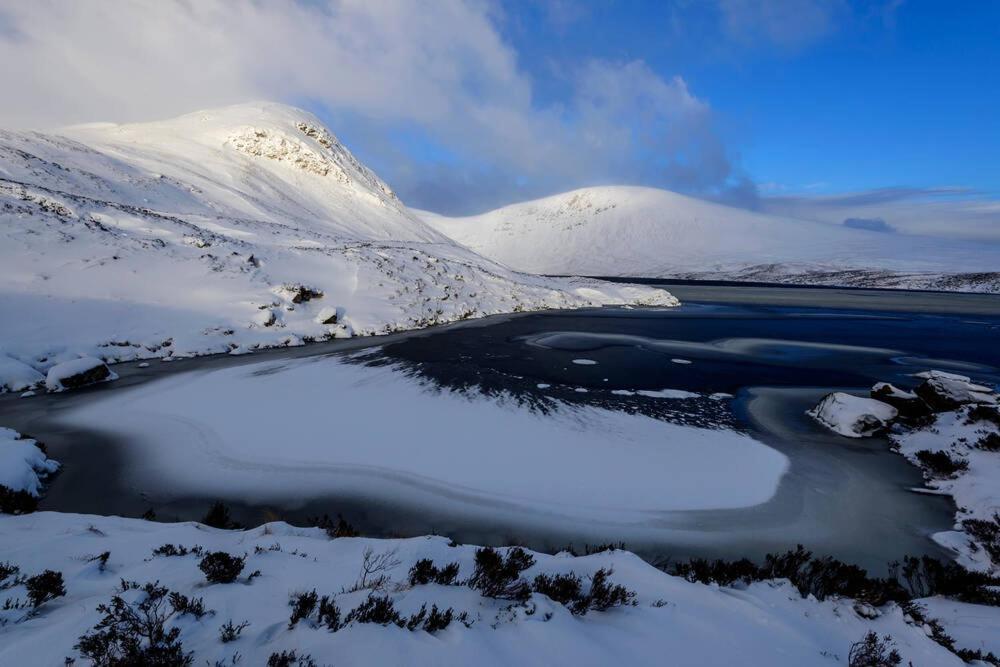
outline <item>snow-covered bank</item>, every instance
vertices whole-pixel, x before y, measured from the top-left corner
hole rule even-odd
[[[21,436],[18,432],[7,428],[0,427],[0,494],[7,492],[23,492],[35,498],[40,495],[43,479],[59,470],[59,464],[47,457],[44,451],[35,440]],[[7,510],[0,507],[0,513]]]
[[[585,593],[598,569],[612,569],[611,582],[635,593],[634,604],[580,614],[535,591],[524,603],[487,597],[462,582],[475,573],[476,548],[433,537],[402,540],[330,539],[323,531],[272,523],[245,532],[217,530],[193,523],[163,524],[132,519],[38,512],[24,517],[0,516],[0,562],[21,568],[0,583],[0,599],[27,601],[26,579],[50,569],[61,574],[65,594],[43,602],[34,612],[28,606],[0,611],[0,664],[52,664],[81,656],[74,646],[82,635],[92,632],[102,615],[95,609],[119,594],[124,603],[138,605],[146,595],[140,590],[121,591],[121,582],[155,583],[188,598],[177,604],[195,612],[171,613],[174,603],[163,600],[164,629],[176,628],[183,652],[192,652],[196,664],[230,664],[237,653],[247,665],[264,664],[270,654],[289,650],[311,655],[317,664],[550,665],[662,664],[666,655],[674,664],[728,667],[735,664],[790,666],[819,664],[846,665],[851,647],[869,631],[891,636],[904,664],[960,666],[963,660],[930,639],[921,624],[907,621],[902,610],[891,602],[874,615],[849,600],[804,598],[787,582],[763,582],[733,589],[695,583],[659,571],[626,551],[606,551],[587,556],[529,554],[533,563],[521,573],[529,584],[539,575],[578,574]],[[354,621],[333,632],[319,621],[315,607],[299,622],[290,624],[292,596],[314,590],[338,606],[341,621],[371,594],[388,596],[404,618],[433,605],[467,615],[435,633]],[[235,583],[209,583],[198,565],[204,554],[221,551],[246,559]],[[409,568],[426,557],[438,567],[458,563],[455,585],[409,583]],[[366,550],[373,557],[390,554],[376,589],[354,589],[362,576]],[[949,629],[956,635],[995,630],[995,618],[980,616],[970,628],[956,614]],[[221,627],[247,623],[232,641],[223,642]],[[205,611],[199,618],[198,597]]]
[[[955,531],[939,534],[934,537],[943,545],[956,551],[962,564],[973,569],[990,569],[1000,573],[1000,413],[994,405],[988,408],[969,405],[934,415],[929,423],[921,427],[904,430],[891,436],[902,455],[925,471],[928,487],[953,497],[957,506]]]
[[[933,370],[915,374],[920,381],[911,392],[880,381],[871,390],[871,398],[862,398],[839,392],[828,395],[810,414],[826,427],[847,437],[864,437],[892,426],[889,436],[895,449],[923,471],[927,486],[936,492],[952,496],[957,507],[955,529],[935,535],[935,540],[955,553],[960,564],[968,568],[996,573],[1000,572],[1000,420],[1000,394],[995,388],[954,373]]]
[[[516,273],[459,246],[414,216],[383,181],[365,167],[311,114],[277,104],[250,104],[194,113],[165,122],[71,127],[54,134],[0,132],[0,313],[0,391],[27,389],[54,364],[86,355],[111,361],[247,350],[257,346],[293,345],[311,339],[382,333],[498,313],[628,303],[670,306],[678,302],[663,290],[585,280],[552,279]]]
[[[268,501],[336,493],[395,498],[410,503],[431,498],[456,510],[488,514],[505,508],[528,515],[551,514],[550,520],[646,522],[650,511],[747,507],[770,499],[788,465],[786,456],[739,432],[682,426],[627,412],[569,405],[554,398],[546,414],[529,410],[512,398],[467,394],[419,383],[394,365],[366,366],[329,356],[297,360],[255,363],[211,371],[184,373],[139,387],[116,391],[60,414],[59,421],[74,428],[95,429],[129,444],[122,452],[128,483],[156,496],[187,495]]]
[[[652,188],[621,186],[601,186],[581,189],[464,218],[449,218],[430,213],[420,213],[430,225],[470,248],[514,268],[548,274],[676,278],[971,291],[1000,292],[1000,245],[887,233],[747,211]]]

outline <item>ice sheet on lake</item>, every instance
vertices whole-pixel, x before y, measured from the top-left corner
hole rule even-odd
[[[747,507],[770,499],[789,463],[784,455],[741,433],[681,426],[639,415],[554,402],[555,409],[546,415],[518,406],[513,399],[475,397],[421,385],[392,366],[364,367],[324,357],[288,362],[260,363],[212,371],[187,373],[99,398],[67,413],[62,420],[75,426],[99,429],[129,445],[125,470],[130,484],[151,492],[236,497],[263,501],[284,497],[293,488],[297,497],[348,492],[406,500],[407,489],[448,495],[451,502],[503,503],[579,517],[632,520],[645,511]]]

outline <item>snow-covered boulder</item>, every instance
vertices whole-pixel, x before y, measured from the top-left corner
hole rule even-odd
[[[962,405],[975,403],[994,404],[998,403],[998,396],[992,387],[972,382],[969,377],[937,370],[932,370],[916,374],[925,381],[915,389],[915,393],[921,398],[936,412],[952,410],[956,409]]]
[[[898,411],[892,406],[875,399],[859,397],[841,392],[835,392],[828,395],[815,407],[807,413],[826,427],[841,435],[854,438],[869,437],[887,429],[891,421],[897,417]]]
[[[896,408],[900,415],[907,417],[918,417],[926,415],[931,412],[929,407],[916,393],[904,390],[885,382],[878,382],[871,388],[871,398],[890,405]]]
[[[43,479],[58,470],[59,465],[56,461],[49,459],[35,440],[23,437],[18,432],[11,429],[0,427],[0,486],[14,492],[25,492],[36,498],[40,495]]]
[[[77,388],[100,382],[117,379],[117,375],[112,372],[102,360],[92,357],[82,357],[77,359],[58,364],[49,369],[45,383],[48,390],[54,392]]]
[[[335,324],[338,322],[338,309],[334,307],[325,307],[320,310],[315,319],[317,323],[326,325]]]
[[[0,352],[0,393],[8,391],[14,392],[30,389],[43,382],[45,378],[39,371],[24,363]]]

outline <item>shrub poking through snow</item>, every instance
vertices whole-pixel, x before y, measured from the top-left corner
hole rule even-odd
[[[1000,513],[996,513],[992,520],[976,519],[970,519],[963,521],[963,527],[968,534],[980,544],[990,557],[994,563],[1000,565]]]
[[[4,485],[0,485],[0,513],[13,514],[15,515],[32,513],[37,509],[38,499],[26,491],[22,490],[14,490]]]
[[[432,583],[443,585],[454,585],[459,571],[459,563],[451,563],[439,569],[434,564],[432,560],[428,559],[420,559],[410,568],[408,579],[411,586],[420,585],[426,585]]]
[[[513,547],[507,551],[506,558],[495,549],[486,547],[476,550],[474,573],[468,582],[469,586],[477,590],[486,597],[524,601],[530,597],[531,589],[527,582],[519,575],[534,564],[534,557],[519,547]]]
[[[319,601],[317,620],[319,624],[324,626],[333,633],[341,628],[341,616],[340,611],[332,597],[322,596]]]
[[[309,522],[314,526],[324,529],[328,536],[332,539],[347,537],[357,537],[361,534],[356,529],[339,514],[337,516],[337,521],[335,522],[325,513],[322,517],[314,518]]]
[[[396,609],[392,600],[387,596],[378,596],[370,595],[365,601],[349,612],[345,620],[344,626],[353,622],[362,623],[371,623],[385,626],[391,624],[404,628],[405,622]]]
[[[942,451],[919,450],[915,455],[921,466],[935,476],[944,477],[951,477],[960,472],[968,469],[968,461],[954,458],[946,452]]]
[[[890,563],[890,575],[895,579],[901,578],[906,592],[913,598],[921,598],[939,595],[969,603],[1000,606],[1000,591],[996,590],[1000,583],[1000,577],[995,577],[983,572],[967,570],[954,561],[942,562],[927,556],[920,557],[905,557],[901,563]]]
[[[880,638],[875,632],[869,631],[861,641],[852,644],[849,653],[849,667],[894,667],[902,662],[901,657],[894,647],[894,643],[888,635]]]
[[[108,604],[100,604],[97,609],[103,616],[91,632],[81,636],[75,648],[96,665],[110,667],[123,667],[127,665],[153,665],[165,667],[181,667],[192,664],[194,655],[185,652],[179,638],[180,630],[175,627],[167,629],[166,624],[177,611],[168,603],[169,590],[154,583],[147,583],[142,589],[138,600],[129,603],[120,595],[114,596]]]
[[[40,574],[28,578],[25,583],[29,600],[33,608],[37,608],[44,603],[57,597],[65,596],[66,592],[62,573],[51,570],[46,570]]]
[[[106,570],[108,561],[110,557],[110,551],[106,551],[102,553],[89,559],[88,558],[88,562],[97,562],[99,571],[104,573]]]
[[[686,563],[679,563],[674,566],[673,573],[693,582],[713,582],[723,586],[731,586],[738,582],[747,584],[758,579],[758,566],[746,558],[734,561],[725,561],[720,559],[712,561],[705,559],[695,558]]]
[[[984,421],[1000,426],[1000,407],[993,405],[975,405],[968,410],[966,423],[972,423]]]
[[[250,621],[245,621],[235,626],[231,618],[226,624],[220,626],[219,633],[219,638],[222,643],[229,643],[238,639],[244,629],[245,629],[250,625]]]
[[[366,547],[363,556],[363,562],[358,581],[354,585],[353,590],[361,590],[365,589],[376,590],[384,588],[390,581],[388,573],[402,563],[396,556],[399,550],[391,549],[377,553],[370,547]]]
[[[173,609],[180,615],[190,615],[199,620],[208,613],[215,613],[206,611],[203,598],[190,598],[178,592],[170,592],[169,597],[169,601]]]
[[[297,625],[299,621],[306,619],[312,614],[316,607],[318,600],[318,596],[315,589],[309,592],[294,593],[289,603],[292,609],[288,625],[289,629],[293,628]]]
[[[548,575],[542,574],[535,577],[533,584],[533,591],[545,595],[554,601],[565,606],[570,606],[582,599],[582,583],[580,577],[571,572],[567,574]]]
[[[0,585],[4,584],[7,579],[18,574],[20,571],[20,567],[9,562],[2,562],[0,565]]]
[[[605,611],[613,607],[629,605],[633,605],[636,593],[619,584],[610,583],[610,577],[614,570],[603,568],[595,572],[592,578],[591,588],[586,601],[588,610]]]
[[[447,628],[454,618],[454,610],[450,607],[443,612],[439,611],[436,605],[433,605],[431,610],[423,624],[423,629],[427,632],[431,634],[441,631]]]
[[[219,551],[210,553],[204,556],[199,563],[199,567],[210,583],[231,583],[235,581],[244,568],[245,557],[236,557],[224,552]]]
[[[299,655],[294,649],[289,651],[275,652],[270,655],[267,662],[267,667],[316,667],[316,661],[308,654]]]
[[[1000,452],[1000,433],[990,432],[979,439],[976,443],[976,447],[981,450],[993,452]]]
[[[199,555],[203,555],[203,548],[197,545],[189,549],[181,545],[175,545],[167,543],[153,550],[153,556],[174,557],[186,556],[190,554]]]

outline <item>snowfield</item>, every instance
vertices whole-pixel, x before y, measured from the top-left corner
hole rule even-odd
[[[44,374],[54,364],[87,355],[111,361],[249,350],[259,346],[295,345],[308,340],[389,332],[496,313],[628,303],[671,306],[678,302],[663,290],[585,280],[551,279],[516,273],[457,245],[411,213],[386,184],[364,166],[311,114],[283,105],[259,103],[198,112],[167,121],[127,125],[100,124],[67,128],[53,133],[0,131],[0,364],[0,390],[19,391],[40,381],[30,370]]]
[[[682,426],[639,415],[593,407],[576,407],[554,400],[548,414],[530,410],[514,400],[462,393],[421,384],[393,365],[363,366],[327,356],[280,362],[261,362],[217,370],[184,373],[142,386],[119,390],[60,414],[60,424],[96,430],[127,443],[123,472],[129,483],[156,497],[173,494],[286,503],[334,492],[400,500],[409,503],[431,502],[482,515],[485,522],[501,510],[548,517],[546,521],[646,523],[654,511],[746,507],[767,501],[774,493],[789,463],[783,454],[739,432]],[[698,394],[668,391],[639,393],[650,397],[683,398]]]
[[[522,574],[530,582],[539,574],[576,574],[587,580],[601,568],[612,568],[611,580],[636,593],[635,604],[577,615],[546,596],[534,592],[524,605],[485,597],[466,585],[409,585],[407,572],[418,559],[431,558],[438,567],[457,562],[459,583],[472,574],[475,548],[436,537],[390,540],[328,537],[322,530],[272,523],[247,531],[224,531],[193,523],[164,524],[133,519],[42,512],[22,517],[0,516],[0,562],[20,567],[23,578],[51,569],[63,574],[65,595],[48,601],[34,611],[25,607],[0,611],[0,663],[7,665],[54,665],[80,656],[74,646],[102,617],[95,608],[120,592],[121,581],[154,582],[184,596],[203,599],[205,615],[172,614],[165,626],[177,628],[184,652],[194,652],[195,664],[231,664],[238,653],[242,664],[262,666],[273,652],[292,650],[312,656],[318,665],[493,665],[610,664],[659,665],[667,655],[674,664],[728,667],[739,664],[797,667],[804,665],[846,665],[849,648],[870,630],[891,635],[905,664],[960,667],[964,662],[929,638],[920,624],[910,622],[895,604],[886,605],[873,619],[860,616],[852,600],[803,598],[788,582],[757,583],[743,588],[718,588],[667,575],[625,551],[607,551],[587,556],[533,554],[535,563]],[[333,598],[343,617],[371,594],[390,596],[396,609],[408,617],[424,605],[466,613],[468,627],[457,620],[438,633],[354,622],[334,632],[316,623],[316,612],[290,627],[290,596],[313,590]],[[247,557],[241,574],[235,583],[208,583],[199,568],[200,555],[153,555],[164,544]],[[350,591],[359,581],[366,550],[392,556],[379,589]],[[952,612],[948,629],[958,636],[996,629],[996,616],[963,616]],[[25,601],[27,588],[12,575],[0,584],[0,599]],[[221,642],[220,627],[249,622],[234,641]],[[141,590],[122,592],[125,601],[134,605],[144,598]]]
[[[476,216],[453,218],[421,212],[421,216],[432,226],[475,251],[517,269],[545,274],[568,275],[665,277],[699,279],[1000,292],[1000,245],[879,232],[753,212],[717,204],[654,188],[623,186],[605,186],[586,188],[505,207]]]

